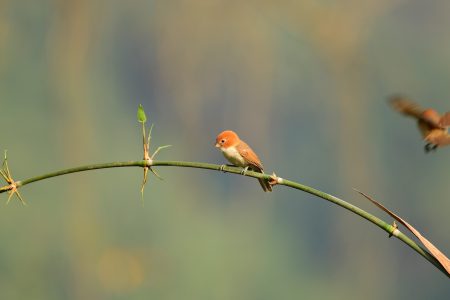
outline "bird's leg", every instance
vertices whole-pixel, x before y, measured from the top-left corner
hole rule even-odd
[[[242,172],[241,170],[241,175],[244,175],[245,177],[247,170],[248,172],[249,166],[245,166],[247,167],[243,168]]]
[[[224,169],[226,166],[231,167],[236,167],[234,165],[230,164],[222,164],[219,169],[221,171],[225,172]]]

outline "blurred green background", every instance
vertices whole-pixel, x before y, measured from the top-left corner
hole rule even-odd
[[[329,192],[362,207],[390,222],[389,218],[355,193],[352,187],[365,191],[412,223],[445,253],[450,255],[449,147],[427,155],[413,121],[399,116],[386,105],[386,96],[400,92],[440,111],[450,110],[450,1],[398,0],[289,1],[177,0],[156,1],[57,0],[0,0],[0,149],[8,149],[10,167],[16,180],[55,170],[92,163],[141,159],[141,131],[136,119],[137,105],[143,103],[150,121],[154,123],[153,145],[174,145],[160,154],[159,159],[224,163],[224,158],[213,146],[215,135],[226,128],[237,131],[259,154],[268,171]],[[24,187],[21,191],[29,205],[23,208],[16,200],[0,209],[0,299],[423,299],[450,299],[449,279],[405,245],[354,214],[304,193],[277,186],[274,192],[264,194],[255,180],[210,171],[176,168],[159,168],[164,182],[151,177],[145,193],[145,207],[140,202],[141,169],[135,168],[95,171],[54,178]]]

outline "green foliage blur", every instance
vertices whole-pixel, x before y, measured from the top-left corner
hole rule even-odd
[[[450,2],[411,0],[231,1],[227,0],[49,1],[0,0],[0,150],[8,148],[8,162],[14,179],[19,180],[50,171],[92,163],[142,159],[141,125],[136,120],[136,109],[141,102],[147,112],[148,124],[154,123],[152,146],[173,144],[159,155],[159,159],[225,163],[223,156],[212,146],[217,133],[228,128],[236,131],[257,151],[267,171],[323,190],[355,204],[390,222],[390,218],[352,191],[352,186],[369,194],[409,221],[445,253],[450,256],[449,147],[426,155],[414,122],[393,112],[386,103],[386,97],[394,93],[403,93],[425,106],[433,107],[442,112],[450,110]],[[141,168],[100,170],[63,176],[28,185],[20,191],[29,205],[24,208],[16,199],[0,209],[0,299],[440,299],[450,299],[449,279],[411,249],[357,216],[304,193],[278,187],[271,193],[262,193],[256,180],[207,171],[177,168],[158,168],[165,181],[149,177],[143,207],[140,201]]]

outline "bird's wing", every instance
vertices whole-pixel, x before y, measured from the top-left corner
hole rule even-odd
[[[244,159],[253,170],[263,173],[263,166],[259,158],[256,154],[246,143],[241,141],[236,147],[237,150]],[[272,191],[272,187],[270,183],[264,179],[260,178],[258,180],[261,186],[265,192],[270,192]]]
[[[393,109],[405,115],[419,119],[423,118],[422,117],[422,114],[424,110],[417,104],[401,96],[395,96],[391,98],[390,98],[389,102]]]
[[[236,147],[236,148],[240,154],[249,165],[251,167],[252,167],[258,171],[262,172],[263,170],[263,166],[260,160],[253,150],[244,142],[241,141]]]
[[[430,128],[441,128],[443,127],[440,122],[442,119],[440,115],[436,111],[432,109],[424,109],[417,104],[401,96],[395,96],[390,99],[390,103],[393,108],[397,111],[403,114],[417,119],[424,122],[430,126]]]
[[[450,126],[450,112],[446,112],[441,118],[439,122],[439,125],[442,127],[446,127]]]

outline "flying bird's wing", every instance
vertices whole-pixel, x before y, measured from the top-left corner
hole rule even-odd
[[[413,117],[418,119],[422,119],[422,114],[424,110],[420,106],[413,102],[401,96],[395,96],[391,98],[390,98],[389,102],[393,109],[407,116]]]
[[[435,128],[442,128],[441,122],[442,118],[435,110],[431,109],[424,109],[417,104],[403,97],[399,96],[395,96],[390,99],[390,103],[393,108],[397,111],[403,114],[417,119],[429,125],[430,129]],[[448,118],[450,119],[450,115]]]

